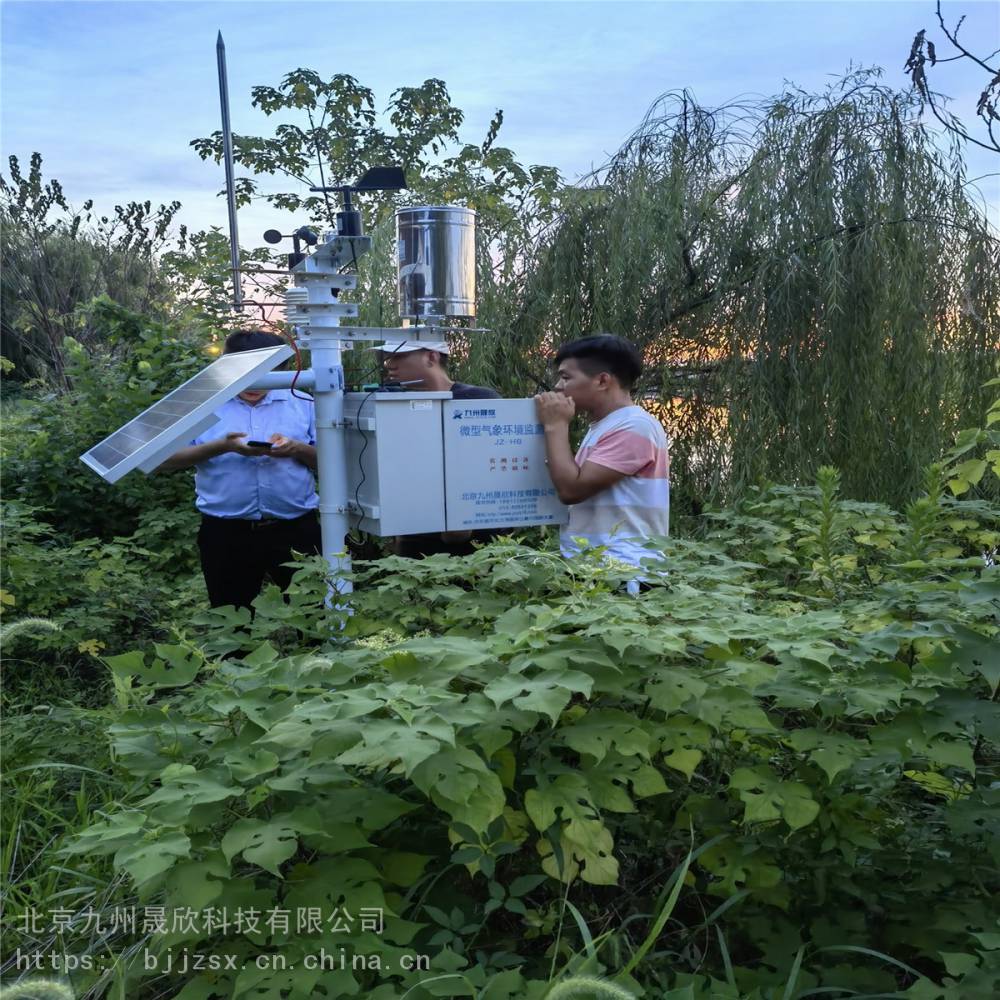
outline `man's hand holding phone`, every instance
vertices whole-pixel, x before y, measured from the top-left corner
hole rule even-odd
[[[241,432],[231,432],[226,434],[223,443],[223,451],[233,452],[246,457],[259,457],[271,454],[272,445],[268,442],[263,442],[252,440],[246,440],[248,435]]]
[[[280,459],[294,459],[311,468],[316,469],[316,456],[315,447],[302,442],[277,433],[271,435],[268,441],[249,439],[247,434],[239,432],[230,432],[221,440],[221,451],[232,452],[247,457],[270,457]]]
[[[275,458],[301,458],[300,453],[304,443],[279,434],[272,434],[268,443],[268,450],[267,454]]]

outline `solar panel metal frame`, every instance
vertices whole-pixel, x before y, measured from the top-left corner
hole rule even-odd
[[[251,386],[256,380],[292,355],[292,347],[282,346],[223,355],[83,454],[80,459],[109,483],[114,483],[136,467],[147,474],[153,471],[180,447],[217,422],[213,413],[225,402]],[[241,372],[234,376],[224,374],[237,364]],[[109,451],[120,458],[109,464]]]

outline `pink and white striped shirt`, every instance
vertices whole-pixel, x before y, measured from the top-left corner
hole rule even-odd
[[[575,539],[582,538],[592,545],[606,546],[608,556],[638,567],[643,559],[657,558],[655,551],[644,547],[642,542],[654,536],[667,536],[669,528],[669,457],[667,436],[659,422],[638,405],[630,405],[614,411],[591,426],[574,458],[578,467],[589,461],[625,474],[618,482],[583,502],[570,506],[568,523],[561,529],[560,550],[568,557],[581,550]]]

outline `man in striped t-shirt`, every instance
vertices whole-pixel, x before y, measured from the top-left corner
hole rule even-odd
[[[561,347],[556,357],[557,373],[556,391],[543,393],[535,397],[539,419],[544,428],[548,470],[561,501],[571,506],[568,524],[563,528],[560,541],[563,554],[569,557],[579,550],[578,537],[591,544],[605,546],[609,557],[639,568],[642,560],[656,559],[656,554],[642,544],[651,537],[667,535],[669,524],[669,461],[667,436],[659,422],[632,401],[630,392],[642,370],[641,356],[635,346],[618,336],[598,335],[573,341]],[[590,416],[592,424],[574,458],[569,441],[569,425],[577,410]],[[635,581],[646,578],[640,572]],[[638,590],[636,582],[629,589]]]

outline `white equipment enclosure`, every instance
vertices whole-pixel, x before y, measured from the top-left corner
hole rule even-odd
[[[347,393],[345,410],[348,438],[349,507],[355,527],[374,535],[391,535],[556,524],[564,522],[567,510],[558,500],[546,470],[543,434],[531,399],[486,399],[452,400],[450,393]]]

